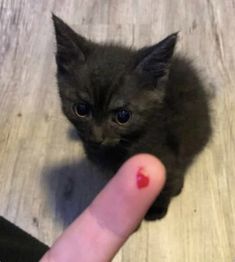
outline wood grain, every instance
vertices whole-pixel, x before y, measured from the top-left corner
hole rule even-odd
[[[169,262],[229,262],[235,259],[235,137],[235,49],[235,4],[234,0],[197,0],[164,1],[158,0],[127,0],[123,1],[43,0],[39,1],[27,0],[12,1],[0,0],[0,179],[0,214],[24,229],[36,237],[50,245],[62,231],[86,206],[106,182],[102,175],[86,161],[82,148],[73,131],[61,113],[56,85],[54,56],[55,44],[50,16],[52,11],[72,25],[74,29],[88,37],[98,41],[114,40],[123,42],[130,46],[140,46],[156,42],[169,33],[180,31],[180,40],[176,50],[192,59],[205,79],[208,88],[214,95],[212,101],[214,134],[213,139],[189,171],[183,193],[172,202],[168,215],[163,220],[152,223],[144,223],[140,230],[132,236],[115,258],[114,262]]]

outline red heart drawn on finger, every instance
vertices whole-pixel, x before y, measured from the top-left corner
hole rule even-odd
[[[137,173],[137,185],[139,189],[143,188],[148,186],[149,182],[149,178],[143,168],[140,168]]]

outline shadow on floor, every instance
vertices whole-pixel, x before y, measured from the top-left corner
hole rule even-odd
[[[42,175],[43,180],[42,183],[46,188],[44,189],[47,194],[48,202],[48,206],[50,209],[54,209],[55,217],[66,227],[86,208],[105,185],[109,181],[108,177],[95,168],[86,158],[76,162],[67,161],[60,165],[50,167],[46,167]],[[68,132],[69,139],[74,140],[79,140],[78,136],[72,127]]]

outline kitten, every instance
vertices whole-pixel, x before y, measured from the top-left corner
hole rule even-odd
[[[184,59],[172,57],[177,39],[176,33],[169,36],[157,44],[136,50],[112,43],[104,44],[95,43],[76,33],[59,18],[53,15],[57,48],[56,56],[58,85],[64,114],[76,128],[83,143],[88,158],[100,168],[110,171],[114,174],[124,161],[136,154],[146,152],[154,155],[161,159],[167,169],[167,179],[163,190],[145,216],[145,220],[153,220],[162,218],[166,214],[171,198],[179,194],[183,186],[185,172],[195,157],[208,142],[211,132],[211,127],[208,102],[208,97],[202,85],[191,64]]]

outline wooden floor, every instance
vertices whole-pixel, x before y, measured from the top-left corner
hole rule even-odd
[[[99,0],[56,0],[0,0],[0,214],[29,232],[36,237],[50,245],[62,231],[87,205],[105,182],[101,175],[85,160],[83,151],[69,124],[62,115],[56,88],[54,55],[55,47],[51,18],[51,10],[69,23],[79,32],[98,41],[115,40],[124,42],[128,45],[139,46],[156,42],[171,32],[180,31],[180,39],[176,50],[193,59],[204,77],[208,87],[215,95],[212,101],[214,134],[212,141],[200,156],[190,170],[183,193],[172,202],[168,215],[163,220],[152,223],[144,223],[140,230],[132,236],[115,258],[114,262],[228,262],[235,261],[235,47],[235,0],[181,0],[177,1],[167,0]]]

